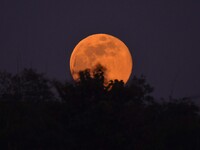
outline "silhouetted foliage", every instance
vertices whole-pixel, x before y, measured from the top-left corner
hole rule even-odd
[[[4,100],[13,100],[28,101],[26,100],[33,101],[52,100],[53,100],[53,93],[51,92],[51,88],[50,81],[44,77],[44,75],[36,73],[34,70],[30,69],[25,69],[20,73],[16,75],[12,76],[12,75],[5,72],[1,73],[0,74],[0,81],[1,93],[0,98]]]
[[[0,149],[17,150],[29,149],[30,150],[62,150],[66,149],[73,150],[78,150],[82,149],[87,150],[109,150],[113,149],[118,150],[128,150],[132,149],[141,150],[196,150],[200,149],[200,122],[199,109],[189,98],[173,99],[163,102],[157,102],[151,94],[153,89],[146,81],[145,77],[141,76],[140,78],[134,77],[129,85],[125,86],[123,81],[113,80],[115,81],[106,81],[105,76],[105,68],[98,66],[93,71],[87,70],[79,72],[79,79],[75,84],[65,83],[64,84],[56,80],[52,81],[47,79],[43,74],[39,74],[31,69],[26,69],[17,75],[13,75],[5,72],[0,72]]]
[[[6,99],[6,100],[10,99],[11,94],[12,96],[13,91],[13,87],[12,80],[13,76],[11,74],[4,71],[5,72],[0,72],[0,99]]]

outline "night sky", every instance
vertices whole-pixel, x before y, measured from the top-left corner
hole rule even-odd
[[[69,58],[72,51],[76,44],[83,38],[94,33],[105,33],[113,35],[124,41],[131,51],[134,62],[133,74],[138,76],[143,74],[147,77],[147,81],[156,88],[154,93],[156,97],[168,97],[173,90],[173,97],[196,96],[200,95],[200,39],[199,35],[200,31],[200,1],[190,0],[121,0],[123,1],[115,0],[111,1],[107,0],[50,0],[0,0],[0,70],[6,70],[9,72],[15,73],[25,68],[34,68],[41,72],[45,73],[51,78],[56,78],[60,80],[72,80],[69,70]]]

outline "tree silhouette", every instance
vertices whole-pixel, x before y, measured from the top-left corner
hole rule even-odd
[[[31,69],[26,69],[17,75],[13,75],[5,72],[0,72],[0,149],[22,150],[27,149],[33,150],[37,149],[46,150],[56,149],[61,150],[65,149],[74,150],[87,149],[108,150],[112,149],[119,150],[128,150],[132,149],[143,150],[178,150],[176,149],[186,150],[190,149],[195,150],[200,149],[200,123],[199,108],[187,98],[171,99],[164,102],[156,102],[151,93],[153,89],[146,81],[144,75],[138,78],[134,77],[129,85],[125,86],[123,81],[113,80],[115,81],[107,81],[105,75],[107,70],[99,65],[93,70],[84,70],[79,73],[79,78],[75,84],[67,83],[63,83],[56,80],[52,81],[48,80],[43,74],[39,74]]]
[[[8,73],[4,71],[5,72],[0,72],[0,100],[8,100],[10,99],[13,92],[13,88],[12,79],[13,78],[12,74]]]
[[[1,94],[1,98],[4,99],[10,97],[8,98],[13,100],[28,101],[26,100],[33,101],[37,101],[52,100],[53,98],[53,93],[51,92],[51,88],[50,81],[47,79],[41,74],[36,73],[34,70],[30,69],[26,69],[21,72],[21,73],[14,76],[13,76],[10,74],[3,72],[5,73],[0,73],[0,83],[1,91],[0,89]]]

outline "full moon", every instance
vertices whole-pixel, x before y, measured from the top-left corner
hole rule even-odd
[[[132,70],[132,58],[129,50],[127,46],[119,39],[111,35],[105,34],[93,34],[81,40],[75,47],[71,55],[70,60],[70,69],[73,79],[76,80],[79,78],[79,72],[85,70],[85,69],[89,69],[92,71],[97,65],[101,65],[102,66],[106,69],[105,73],[105,77],[106,81],[115,80],[115,79],[119,80],[123,80],[125,84],[128,80],[131,74]]]

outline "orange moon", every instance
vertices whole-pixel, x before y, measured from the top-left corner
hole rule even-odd
[[[119,39],[111,35],[105,34],[94,34],[85,38],[78,43],[75,47],[71,55],[70,60],[70,69],[72,76],[74,80],[77,80],[79,76],[78,75],[79,71],[84,71],[82,70],[88,69],[92,70],[99,64],[105,68],[106,68],[105,77],[106,81],[115,80],[115,79],[119,80],[123,80],[125,84],[128,80],[131,74],[132,70],[132,58],[129,50],[127,46]]]

